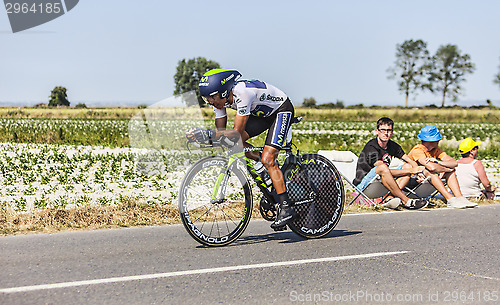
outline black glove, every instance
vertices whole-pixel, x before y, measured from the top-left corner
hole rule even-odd
[[[197,142],[201,144],[212,144],[212,141],[215,137],[216,131],[214,130],[207,130],[199,128],[196,128],[193,132]]]

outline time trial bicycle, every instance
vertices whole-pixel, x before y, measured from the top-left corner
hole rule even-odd
[[[225,246],[239,238],[249,223],[253,209],[253,196],[249,177],[253,180],[262,194],[259,210],[265,220],[274,221],[276,215],[277,197],[273,186],[266,183],[253,167],[256,162],[244,156],[246,152],[262,151],[264,147],[239,147],[226,145],[223,138],[208,145],[187,140],[188,149],[190,144],[198,148],[221,147],[228,156],[210,156],[200,159],[189,168],[181,184],[179,194],[179,210],[182,222],[187,231],[197,242],[209,246]],[[300,154],[297,147],[291,141],[282,149],[287,153],[281,168],[289,196],[297,215],[287,226],[295,233],[305,238],[318,238],[324,236],[333,230],[341,218],[345,199],[343,182],[339,173],[333,164],[326,158],[315,153]],[[301,122],[302,117],[295,117],[291,123]]]

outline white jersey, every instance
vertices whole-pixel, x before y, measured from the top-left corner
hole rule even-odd
[[[220,109],[214,108],[215,118],[221,118],[227,116],[226,108],[236,109],[238,115],[243,116],[251,115],[261,117],[267,117],[273,114],[288,98],[284,92],[270,84],[256,80],[242,80],[237,82],[233,89],[233,104]]]

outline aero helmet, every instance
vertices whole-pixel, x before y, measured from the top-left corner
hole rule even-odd
[[[205,73],[201,78],[199,82],[199,87],[200,93],[203,99],[207,102],[206,97],[219,93],[220,98],[225,98],[233,87],[237,80],[241,75],[238,71],[234,70],[224,69],[214,69]]]

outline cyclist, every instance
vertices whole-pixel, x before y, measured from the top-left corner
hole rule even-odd
[[[214,69],[205,73],[199,81],[199,90],[204,101],[213,107],[215,114],[215,130],[206,130],[198,128],[189,130],[185,135],[190,139],[206,144],[223,136],[230,139],[241,138],[244,147],[253,146],[245,141],[268,130],[264,148],[261,156],[248,154],[247,157],[263,163],[269,174],[278,197],[278,209],[276,219],[270,226],[277,231],[286,230],[286,225],[297,215],[292,207],[284,181],[283,175],[277,163],[277,158],[280,150],[286,143],[286,138],[294,113],[294,108],[290,100],[284,92],[268,83],[256,80],[240,80],[241,75],[237,70],[221,69]],[[227,121],[226,108],[236,109],[233,129],[226,129]]]

